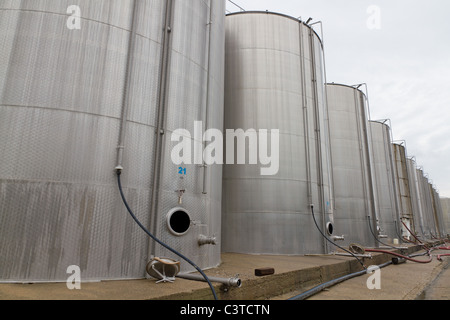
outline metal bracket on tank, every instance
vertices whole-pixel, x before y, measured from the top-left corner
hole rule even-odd
[[[182,200],[183,196],[186,192],[186,190],[184,189],[180,189],[182,190],[176,190],[175,192],[179,193],[178,194],[178,199],[179,197],[178,204],[182,205],[180,204],[182,204]]]

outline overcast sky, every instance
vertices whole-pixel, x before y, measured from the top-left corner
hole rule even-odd
[[[351,85],[362,83],[368,83],[371,114],[371,120],[391,119],[394,140],[405,140],[409,157],[415,157],[419,166],[423,167],[442,197],[450,197],[450,84],[448,80],[450,73],[450,2],[446,0],[375,0],[371,1],[361,0],[232,0],[246,10],[268,10],[306,19],[310,17],[323,22],[327,73],[327,81]],[[231,12],[241,11],[229,1],[226,8]],[[315,26],[316,30],[320,31],[320,26]],[[377,8],[380,14],[377,20]]]

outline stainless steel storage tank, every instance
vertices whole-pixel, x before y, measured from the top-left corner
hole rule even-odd
[[[440,194],[438,190],[436,188],[435,191],[435,199],[438,215],[440,226],[440,238],[445,238],[447,235],[447,230],[444,212],[442,205],[442,203],[440,200]]]
[[[296,254],[319,253],[328,251],[328,245],[315,226],[310,207],[313,203],[317,221],[322,230],[332,226],[332,203],[330,177],[329,146],[322,43],[317,34],[306,24],[292,17],[270,12],[243,12],[228,15],[226,19],[226,69],[225,102],[225,129],[246,131],[252,129],[260,133],[265,129],[274,136],[274,130],[279,130],[279,165],[274,175],[261,175],[261,165],[252,165],[247,159],[246,164],[238,165],[227,164],[224,168],[223,192],[222,251],[256,254]],[[272,156],[276,153],[276,143],[271,143]],[[247,143],[247,153],[252,150]]]
[[[439,198],[440,200],[439,194],[435,187],[431,184],[430,183],[430,188],[432,196],[433,204],[433,210],[436,228],[436,238],[440,239],[444,237],[446,233],[445,232],[443,216],[441,204]]]
[[[440,226],[441,238],[443,238],[447,236],[447,231],[446,224],[442,203],[440,200],[440,194],[438,190],[436,188],[435,191],[435,196],[436,206],[438,209],[438,215],[440,223]]]
[[[222,166],[204,167],[197,165],[185,165],[186,175],[170,159],[171,133],[180,127],[194,133],[194,121],[203,121],[203,127],[221,129],[223,125],[224,49],[224,23],[225,1],[221,0],[69,0],[23,1],[0,1],[0,163],[0,281],[66,281],[68,265],[80,266],[82,280],[145,278],[145,266],[152,256],[166,256],[180,259],[151,242],[129,216],[120,198],[114,169],[118,163],[124,166],[122,177],[125,193],[131,206],[142,223],[164,242],[189,257],[204,269],[220,264],[220,246],[198,245],[202,234],[212,243],[214,235],[220,242]],[[181,229],[169,225],[180,221]],[[183,262],[182,271],[192,268]]]
[[[413,215],[413,221],[415,229],[411,231],[420,239],[425,239],[424,233],[425,235],[423,218],[422,199],[422,194],[420,191],[420,186],[418,178],[418,171],[416,161],[412,159],[407,159],[408,167],[408,174],[410,185],[411,198]]]
[[[376,186],[376,190],[378,198],[379,222],[380,229],[379,234],[382,242],[387,241],[391,241],[400,237],[398,227],[399,221],[397,197],[393,157],[390,128],[386,123],[370,121],[370,128],[372,137],[372,141],[374,160],[374,167]]]
[[[394,170],[396,181],[397,193],[399,208],[399,217],[400,217],[398,229],[401,230],[401,234],[402,238],[406,238],[409,240],[413,240],[411,235],[408,229],[415,233],[415,228],[413,216],[413,212],[411,190],[411,184],[408,172],[407,153],[404,145],[393,143],[394,160],[395,162]]]
[[[444,221],[446,236],[449,237],[450,235],[450,198],[443,197],[442,199],[441,197],[441,204],[443,212]]]
[[[328,84],[327,90],[330,126],[330,139],[332,160],[335,207],[334,215],[335,233],[345,235],[345,244],[358,243],[365,246],[373,246],[377,244],[369,227],[376,228],[377,217],[376,213],[372,166],[373,159],[370,132],[368,125],[367,99],[365,94],[357,88],[339,84]]]
[[[432,198],[429,185],[428,179],[426,178],[422,169],[418,169],[418,175],[420,182],[421,193],[422,203],[423,219],[424,225],[424,233],[425,239],[430,240],[432,239],[435,232],[435,224],[433,214],[433,209]]]

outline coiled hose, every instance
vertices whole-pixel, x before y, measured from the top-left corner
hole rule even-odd
[[[210,280],[201,269],[196,264],[186,257],[160,240],[157,238],[150,232],[147,229],[138,219],[133,212],[127,202],[123,191],[120,176],[121,178],[121,170],[116,170],[118,183],[120,194],[124,204],[132,218],[145,233],[156,242],[178,256],[193,266],[204,278],[208,284],[211,290],[215,300],[218,300],[218,298],[214,288]]]

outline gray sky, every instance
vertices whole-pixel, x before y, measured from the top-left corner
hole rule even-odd
[[[327,81],[351,85],[362,83],[368,84],[372,120],[391,119],[394,140],[405,140],[409,157],[415,157],[418,165],[422,167],[440,193],[441,197],[450,197],[450,84],[447,79],[450,72],[450,0],[390,0],[241,0],[232,0],[247,11],[256,10],[268,10],[306,19],[310,17],[323,22],[327,73]],[[368,21],[375,23],[374,12],[369,10],[372,5],[379,9],[379,29],[369,29]],[[229,2],[226,9],[232,12],[240,10]],[[320,31],[320,26],[315,26],[316,30]]]

